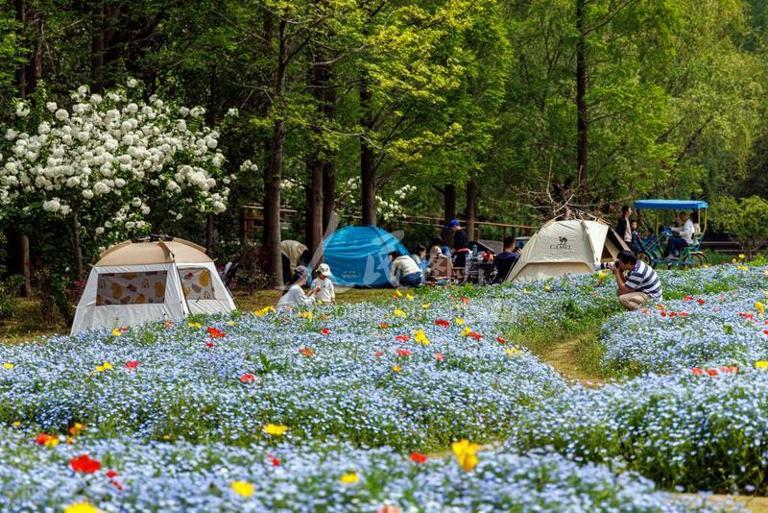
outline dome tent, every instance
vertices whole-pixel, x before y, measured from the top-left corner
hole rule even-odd
[[[323,254],[324,260],[331,268],[333,275],[332,280],[336,285],[354,287],[382,287],[391,285],[391,279],[389,253],[398,251],[407,256],[408,251],[395,236],[383,229],[375,226],[347,226],[333,233],[323,240]]]
[[[626,244],[611,227],[600,221],[577,220],[559,221],[552,220],[545,224],[525,245],[516,264],[512,267],[505,281],[527,281],[569,274],[592,273],[600,262],[615,261],[620,251],[628,249]]]
[[[178,321],[191,314],[207,314],[231,312],[236,309],[233,300],[220,278],[213,262],[205,253],[204,248],[183,239],[156,236],[138,241],[128,241],[112,246],[100,255],[100,259],[91,270],[86,286],[77,308],[71,330],[72,334],[91,329],[120,327],[167,319]]]

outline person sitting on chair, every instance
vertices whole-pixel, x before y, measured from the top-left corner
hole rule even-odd
[[[617,285],[617,295],[622,306],[629,311],[635,311],[650,300],[662,301],[662,287],[656,272],[648,265],[642,261],[631,251],[624,250],[618,253],[618,260],[613,264],[609,264],[609,268],[613,271]],[[625,280],[623,273],[629,272]]]
[[[509,236],[503,239],[503,248],[502,252],[495,256],[494,261],[497,271],[496,283],[500,283],[504,281],[510,270],[518,260],[520,250],[515,245],[515,237]]]
[[[665,258],[672,254],[677,256],[682,249],[689,246],[692,242],[695,229],[694,225],[689,216],[688,212],[682,211],[677,215],[681,226],[669,228],[676,235],[669,239],[663,255]]]

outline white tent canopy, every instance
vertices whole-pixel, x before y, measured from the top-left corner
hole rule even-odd
[[[219,276],[213,262],[205,253],[203,248],[183,239],[136,241],[127,241],[111,247],[102,254],[100,259],[92,269],[77,309],[71,331],[72,335],[88,329],[121,327],[162,320],[180,320],[191,314],[209,314],[230,312],[236,309],[232,298]]]
[[[602,222],[581,220],[556,221],[552,220],[545,224],[527,243],[521,252],[519,260],[510,271],[505,281],[527,281],[552,277],[568,274],[592,273],[600,262],[614,261],[621,250],[628,249],[626,245],[610,226]]]

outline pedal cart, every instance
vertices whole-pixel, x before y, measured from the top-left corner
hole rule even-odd
[[[701,244],[706,230],[708,202],[701,200],[647,199],[635,201],[634,208],[639,211],[656,211],[652,215],[656,234],[640,240],[639,245],[638,258],[644,261],[653,267],[696,267],[706,264],[706,256],[701,250]],[[663,253],[668,240],[673,234],[669,227],[661,225],[662,211],[673,211],[675,214],[680,211],[688,211],[697,214],[699,220],[698,228],[694,234],[692,243],[681,250],[678,256],[671,255],[665,258]]]

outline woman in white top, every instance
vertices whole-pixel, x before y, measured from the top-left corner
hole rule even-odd
[[[335,289],[331,279],[332,275],[331,270],[328,264],[324,263],[317,266],[316,278],[313,282],[310,294],[319,303],[331,304],[335,302]]]
[[[285,311],[289,311],[296,307],[308,306],[314,304],[314,298],[306,295],[301,287],[306,285],[308,278],[307,268],[303,266],[298,266],[295,271],[290,283],[290,287],[286,290],[277,303],[276,308],[277,312]]]
[[[676,227],[671,227],[670,229],[675,235],[668,240],[667,246],[663,255],[665,258],[672,254],[676,255],[682,249],[689,246],[692,242],[695,229],[693,223],[689,217],[688,212],[683,211],[678,214],[680,226]]]
[[[407,255],[402,255],[399,251],[395,251],[389,254],[392,260],[391,267],[391,272],[394,286],[405,285],[414,287],[422,284],[422,273],[414,259]]]

